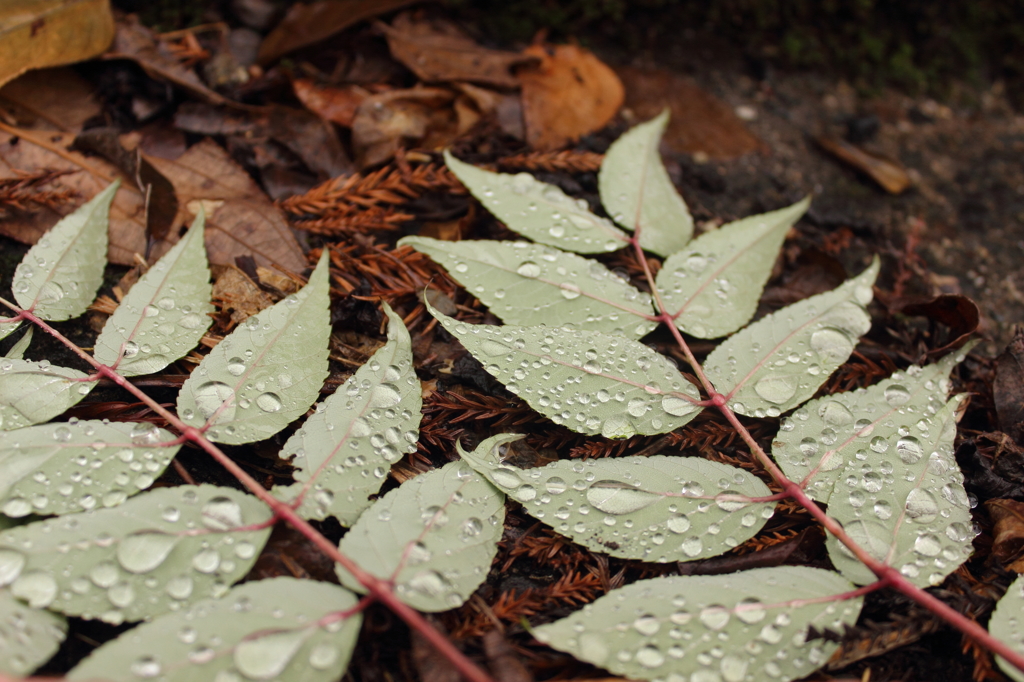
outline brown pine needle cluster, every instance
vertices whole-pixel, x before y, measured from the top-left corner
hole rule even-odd
[[[497,161],[498,168],[503,171],[562,172],[574,173],[595,172],[599,170],[604,157],[602,154],[569,150],[553,152],[533,152],[520,154],[503,158]]]
[[[57,210],[78,196],[73,190],[66,188],[47,189],[43,186],[53,183],[56,179],[71,171],[57,171],[43,169],[30,172],[15,170],[12,177],[0,179],[0,216],[4,210],[24,211],[30,207],[43,207]]]

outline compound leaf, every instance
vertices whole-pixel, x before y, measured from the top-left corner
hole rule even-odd
[[[31,247],[15,271],[12,288],[16,301],[23,309],[30,309],[43,320],[60,321],[76,317],[84,313],[101,285],[107,260],[109,208],[120,183],[115,181],[80,208],[61,220]]]
[[[904,372],[899,372],[873,386],[844,393],[837,393],[809,402],[783,421],[772,447],[773,456],[789,479],[803,484],[808,495],[819,502],[828,503],[835,484],[843,474],[846,465],[856,460],[897,458],[910,466],[927,454],[919,439],[911,434],[919,420],[935,414],[944,406],[950,387],[948,377],[954,365],[960,362],[975,343],[971,344],[948,355],[939,362],[923,367],[910,367]]]
[[[95,360],[115,368],[123,376],[135,376],[157,372],[184,355],[196,346],[213,321],[208,314],[215,309],[210,302],[212,288],[204,241],[204,214],[200,212],[187,234],[139,279],[107,321],[95,344]]]
[[[864,307],[873,299],[872,285],[878,273],[879,262],[876,256],[871,266],[835,289],[788,306],[748,326],[719,345],[706,359],[703,369],[717,390],[725,395],[732,409],[739,414],[774,417],[802,403],[811,397],[832,372],[848,359],[859,337],[870,329],[870,317]]]
[[[654,119],[634,127],[617,139],[609,148],[602,163],[598,178],[600,196],[605,209],[617,224],[637,232],[640,245],[645,249],[661,256],[669,256],[686,246],[693,234],[693,220],[685,203],[674,187],[663,164],[659,151],[659,143],[669,121],[669,113],[667,109]]]
[[[11,593],[35,608],[45,608],[90,619],[95,617],[113,624],[149,618],[205,598],[223,596],[229,585],[247,574],[271,532],[269,527],[261,528],[273,515],[257,498],[229,488],[201,485],[158,489],[136,496],[118,507],[52,518],[12,528],[0,533],[0,584],[9,585]]]
[[[864,461],[853,459],[846,464],[830,498],[828,513],[843,525],[845,531],[858,545],[880,561],[897,569],[917,587],[937,586],[971,555],[973,538],[970,505],[963,483],[963,476],[953,456],[953,442],[956,430],[956,409],[965,395],[954,398],[934,416],[924,414],[908,431],[920,442],[922,455],[912,461],[905,461],[898,450],[887,456],[884,452],[876,452]],[[833,565],[854,583],[865,584],[875,581],[875,576],[840,543],[830,535],[827,545]]]
[[[27,350],[33,337],[33,328],[29,327],[21,338],[15,342],[6,354],[5,357],[15,359],[23,359],[25,351]]]
[[[561,620],[533,629],[535,639],[629,679],[712,680],[739,682],[746,680],[776,680],[783,682],[804,677],[823,665],[839,644],[808,636],[811,628],[840,632],[854,624],[862,606],[861,596],[843,601],[827,598],[853,589],[851,583],[833,572],[809,567],[785,566],[714,576],[673,576],[643,580],[614,591]]]
[[[348,666],[362,620],[361,613],[346,614],[356,605],[357,598],[349,591],[329,583],[280,577],[243,584],[229,591],[222,598],[202,601],[177,613],[169,613],[126,632],[92,652],[67,675],[68,680],[110,680],[116,682],[136,682],[141,678],[154,678],[170,682],[208,682],[245,679],[314,682],[339,680]]]
[[[172,433],[147,423],[76,421],[78,422],[44,424],[0,433],[0,511],[7,516],[17,518],[32,514],[63,514],[119,505],[130,496],[150,487],[179,450],[181,444],[170,444],[176,439]]]
[[[490,172],[461,161],[446,151],[445,160],[449,169],[486,208],[514,231],[536,242],[579,253],[606,253],[626,246],[628,236],[610,221],[591,213],[585,200],[570,198],[558,187],[537,180],[528,173],[508,174]]]
[[[216,346],[186,380],[177,398],[178,414],[187,424],[198,427],[209,426],[205,436],[216,442],[239,444],[266,439],[284,428],[307,410],[317,397],[328,372],[328,341],[330,333],[328,252],[325,248],[318,265],[303,289],[247,320]]]
[[[417,610],[432,612],[448,610],[462,605],[486,578],[503,531],[504,515],[504,497],[464,462],[458,461],[415,477],[377,500],[360,518],[339,544],[341,553],[356,559],[362,569],[380,578],[393,580],[396,596]],[[366,591],[349,573],[339,566],[335,568],[344,586],[361,593]]]
[[[531,327],[474,325],[446,317],[428,305],[428,309],[484,366],[485,370],[540,413],[576,432],[613,438],[626,438],[636,434],[653,434],[669,432],[690,421],[701,409],[695,404],[700,398],[697,390],[668,359],[636,341],[599,332],[540,326]]]
[[[684,249],[674,253],[666,259],[656,278],[656,282],[665,312],[672,316],[678,329],[698,338],[717,338],[738,330],[753,316],[764,286],[770,275],[785,236],[790,228],[809,207],[809,198],[787,208],[738,220],[697,238]]]
[[[50,659],[66,636],[67,624],[64,618],[43,610],[30,608],[11,595],[9,590],[0,588],[0,674],[20,677],[25,676]]]
[[[1018,576],[998,602],[988,624],[988,629],[991,634],[1014,648],[1018,654],[1024,654],[1024,606],[1024,576]],[[1005,674],[1018,682],[1024,682],[1024,673],[998,655],[996,659],[1000,667]]]
[[[46,421],[60,414],[83,399],[97,383],[88,379],[88,375],[77,370],[52,365],[47,361],[29,361],[4,357],[0,362],[0,430],[12,430]]]
[[[490,440],[491,448],[480,447],[473,453],[467,453],[457,444],[458,453],[478,472],[511,498],[520,502],[525,510],[561,534],[590,549],[617,557],[662,563],[693,560],[722,554],[753,536],[771,516],[776,503],[753,502],[749,499],[772,494],[762,481],[738,468],[698,458],[655,456],[575,461],[559,460],[542,467],[524,470],[500,462],[499,447],[520,436],[504,435]]]
[[[343,526],[351,526],[370,504],[369,496],[378,492],[391,465],[404,454],[416,451],[422,403],[420,384],[414,370],[410,336],[400,316],[384,302],[383,307],[388,319],[388,341],[329,398],[317,407],[317,411],[286,443],[280,455],[285,458],[293,456],[296,484],[276,488],[273,493],[280,499],[300,503],[296,509],[303,518],[322,519],[334,515]]]
[[[505,323],[526,326],[545,324],[552,326],[572,325],[576,328],[613,333],[636,338],[642,337],[658,325],[655,321],[644,319],[654,314],[650,295],[640,291],[598,262],[552,248],[526,242],[473,241],[449,242],[420,237],[405,237],[400,242],[428,255],[447,269],[449,273]]]

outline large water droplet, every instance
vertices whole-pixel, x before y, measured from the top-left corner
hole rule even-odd
[[[431,570],[417,572],[408,582],[408,586],[412,589],[429,596],[440,596],[448,587],[448,583],[438,572]]]
[[[660,620],[652,614],[644,614],[635,619],[632,626],[641,634],[647,636],[652,636],[658,632],[660,628]]]
[[[908,495],[906,500],[905,509],[906,516],[914,523],[925,524],[930,523],[935,519],[938,514],[938,505],[934,496],[930,491],[920,488],[915,488]]]
[[[822,362],[830,364],[839,364],[845,361],[853,351],[854,345],[848,336],[840,330],[832,328],[825,328],[812,333],[810,341],[810,346],[818,355]]]
[[[691,536],[683,541],[681,545],[681,549],[687,556],[692,558],[698,556],[703,549],[702,541],[700,537],[696,536]]]
[[[749,659],[741,657],[737,655],[731,654],[724,657],[720,664],[720,670],[722,679],[726,682],[743,682],[746,676],[746,672],[749,664]]]
[[[339,658],[339,652],[337,648],[331,644],[325,642],[316,645],[309,654],[309,666],[317,670],[325,670],[331,667]]]
[[[11,583],[19,576],[26,563],[26,557],[21,553],[11,549],[0,549],[0,587]]]
[[[931,557],[937,556],[942,549],[942,545],[939,539],[934,534],[926,533],[917,537],[914,544],[914,550],[918,553],[924,556]]]
[[[892,384],[884,389],[883,395],[886,401],[891,407],[897,407],[905,404],[910,400],[911,396],[910,391],[902,385]]]
[[[224,383],[212,381],[204,383],[197,388],[194,395],[197,408],[204,419],[210,419],[225,402],[230,400],[233,402],[220,413],[220,420],[229,420],[234,417],[235,410],[233,389]]]
[[[766,617],[767,611],[762,602],[755,598],[746,598],[740,602],[736,611],[736,615],[739,620],[747,624],[753,624],[761,621]]]
[[[525,261],[519,265],[516,271],[520,276],[530,278],[537,278],[541,273],[541,267],[532,261]]]
[[[835,427],[844,426],[848,424],[853,423],[855,418],[852,412],[843,404],[835,400],[831,400],[824,403],[819,409],[819,415],[825,424]]]
[[[161,565],[179,541],[177,536],[157,531],[142,531],[123,538],[117,548],[116,556],[119,564],[127,571],[137,574],[147,573]]]
[[[674,416],[684,416],[692,412],[697,408],[693,403],[675,395],[667,394],[662,399],[662,409],[667,413]]]
[[[730,619],[730,611],[725,607],[721,605],[710,605],[701,610],[699,617],[700,622],[706,627],[714,631],[722,630],[728,623]]]
[[[153,657],[149,656],[145,656],[134,661],[129,667],[130,671],[139,678],[152,678],[160,675],[162,668],[159,662]]]
[[[618,481],[608,480],[602,480],[591,484],[586,493],[587,500],[595,508],[609,514],[619,515],[631,513],[647,507],[662,499],[663,495],[638,489]]]
[[[902,461],[907,464],[913,464],[920,460],[923,455],[923,449],[918,439],[912,436],[905,436],[898,440],[896,446],[896,451]]]
[[[204,318],[196,313],[188,313],[179,318],[177,325],[185,329],[198,329],[204,322]]]
[[[220,556],[216,549],[209,548],[200,551],[193,557],[192,564],[194,569],[201,573],[208,574],[214,573],[220,565]]]
[[[666,524],[670,531],[677,534],[682,534],[688,531],[691,527],[691,523],[688,517],[684,515],[676,516],[669,519]]]
[[[242,511],[240,505],[229,497],[219,496],[211,499],[204,504],[201,511],[202,524],[207,528],[217,531],[226,531],[243,525]]]
[[[783,404],[794,396],[798,387],[798,383],[795,377],[784,375],[767,375],[759,380],[754,387],[755,392],[763,399],[768,402],[777,405]]]
[[[246,369],[244,360],[239,357],[233,357],[228,362],[226,369],[228,373],[236,377],[242,375]]]
[[[279,676],[285,669],[306,640],[307,635],[304,630],[297,630],[274,633],[254,639],[244,640],[235,647],[233,654],[233,661],[237,669],[248,678],[258,680],[266,680]]]
[[[749,500],[735,491],[727,490],[715,496],[715,503],[718,508],[727,512],[734,512],[744,508],[749,504]]]
[[[646,668],[655,668],[661,666],[665,661],[665,657],[661,650],[651,644],[640,648],[637,652],[635,657],[638,664]]]
[[[15,596],[26,601],[32,608],[44,608],[50,605],[58,593],[58,586],[54,578],[48,573],[40,570],[21,574],[11,585],[10,592]]]

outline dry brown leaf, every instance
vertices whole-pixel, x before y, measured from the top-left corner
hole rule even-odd
[[[390,159],[401,145],[403,140],[422,140],[433,130],[450,126],[454,117],[446,105],[455,97],[450,90],[436,88],[413,88],[382,93],[366,98],[359,107],[352,124],[352,141],[358,164],[362,169]],[[449,120],[440,120],[434,115],[438,112]]]
[[[1018,444],[1024,441],[1024,328],[1016,327],[1013,338],[996,360],[995,377],[993,383],[993,396],[1000,430],[1016,440]]]
[[[295,79],[292,84],[295,95],[305,107],[325,119],[346,127],[351,126],[359,105],[371,94],[363,88],[355,85],[343,87],[321,86],[308,79]]]
[[[214,272],[213,299],[217,301],[221,310],[230,310],[230,320],[237,325],[274,304],[274,300],[254,282],[240,269],[232,265],[215,267]]]
[[[64,65],[89,59],[102,53],[110,44],[114,34],[114,23],[109,0],[4,0],[0,5],[0,76],[0,86],[32,69]]]
[[[997,559],[1008,569],[1018,573],[1024,573],[1024,504],[1011,499],[995,499],[984,502],[994,522],[992,555]]]
[[[101,159],[87,158],[81,154],[67,150],[74,140],[74,134],[21,130],[0,123],[0,178],[17,177],[17,171],[28,172],[44,169],[67,173],[55,179],[52,184],[55,188],[72,190],[77,199],[58,211],[48,208],[25,212],[12,213],[0,221],[0,233],[23,243],[33,244],[60,219],[94,196],[120,175],[114,167]],[[108,259],[115,264],[134,265],[134,253],[146,254],[145,206],[143,196],[132,183],[124,183],[115,196],[110,214],[110,221]]]
[[[257,60],[259,64],[265,65],[292,51],[318,42],[359,22],[410,4],[416,0],[321,0],[310,4],[298,3],[291,6],[285,16],[264,40],[260,47]]]
[[[702,153],[712,158],[728,159],[765,148],[762,142],[750,132],[729,106],[698,86],[692,79],[661,70],[624,67],[617,70],[626,87],[626,105],[635,115],[638,120],[647,120],[656,116],[666,107],[670,108],[671,118],[663,140],[672,151],[679,153]]]
[[[816,138],[816,142],[825,150],[840,160],[852,166],[867,175],[886,191],[891,194],[899,194],[906,190],[911,184],[910,177],[900,164],[892,160],[870,152],[839,138],[833,137],[821,136]]]
[[[116,34],[110,51],[104,57],[108,59],[128,59],[134,61],[153,78],[169,82],[188,91],[206,101],[215,104],[233,104],[231,101],[207,87],[191,69],[184,67],[181,63],[154,32],[142,25],[135,15],[129,15],[122,20],[118,21]]]
[[[72,133],[80,132],[85,122],[101,113],[101,107],[94,94],[95,88],[90,82],[79,76],[71,68],[62,67],[31,71],[10,82],[0,90],[0,107],[6,115],[5,120],[21,128],[57,130]]]
[[[237,256],[252,255],[258,265],[279,267],[285,271],[302,272],[306,266],[305,258],[280,209],[273,205],[247,173],[231,160],[227,152],[211,140],[203,140],[175,160],[146,157],[174,185],[181,207],[178,224],[189,222],[202,205],[206,211],[206,245],[211,263],[233,265]]]
[[[531,60],[531,57],[518,53],[484,48],[467,36],[453,23],[442,20],[419,20],[409,13],[403,13],[394,20],[391,27],[379,21],[375,26],[385,33],[392,56],[411,70],[423,82],[435,82],[468,81],[515,89],[520,83],[510,71],[512,66]]]
[[[527,142],[536,149],[549,150],[560,148],[584,135],[604,127],[617,112],[624,99],[623,85],[614,71],[585,49],[571,45],[532,45],[524,50],[524,55],[539,58],[537,67],[520,69],[518,76],[522,89],[523,112]]]

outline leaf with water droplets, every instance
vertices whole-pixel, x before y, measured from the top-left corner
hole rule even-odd
[[[989,633],[1009,645],[1020,655],[1024,655],[1024,576],[1018,576],[998,602],[988,624]],[[1005,674],[1018,682],[1024,682],[1024,673],[998,655],[996,659],[999,666]]]
[[[0,431],[17,429],[46,421],[60,414],[83,399],[96,386],[96,381],[88,381],[88,375],[73,369],[51,365],[48,361],[29,361],[4,357],[0,362]]]
[[[107,321],[95,344],[95,360],[115,368],[123,377],[156,373],[195,347],[212,322],[208,314],[215,309],[210,302],[212,288],[204,241],[204,216],[201,211],[187,234],[139,279]]]
[[[686,424],[699,412],[699,392],[668,359],[636,341],[599,332],[540,326],[531,327],[474,325],[444,316],[428,305],[428,310],[483,364],[486,371],[542,414],[576,432],[613,438],[625,438],[638,434],[666,433]]]
[[[43,610],[30,608],[18,600],[6,589],[0,589],[0,674],[19,677],[28,675],[45,662],[50,659],[66,636],[67,624],[64,618]]]
[[[84,313],[101,285],[107,260],[109,207],[120,183],[115,181],[80,208],[61,220],[51,229],[28,251],[15,271],[11,287],[16,301],[22,308],[33,310],[36,315],[44,320],[59,321],[74,318]]]
[[[611,592],[566,618],[533,629],[535,639],[629,679],[737,682],[769,680],[784,682],[804,677],[824,665],[839,644],[818,638],[809,639],[809,630],[842,632],[856,621],[862,605],[862,597],[839,601],[829,598],[853,589],[851,583],[833,572],[809,567],[785,566],[714,576],[670,576],[640,581]]]
[[[0,513],[17,518],[32,514],[44,515],[69,513],[121,505],[128,497],[150,487],[179,450],[181,443],[166,445],[176,440],[174,435],[151,424],[95,421],[75,421],[40,425],[0,433]]]
[[[330,332],[329,299],[329,260],[326,248],[317,267],[302,290],[254,316],[250,317],[216,346],[186,380],[177,398],[178,415],[187,424],[197,427],[208,426],[205,436],[215,442],[238,444],[263,440],[278,432],[304,413],[315,400],[328,373],[328,343]]]
[[[938,362],[924,367],[911,367],[888,378],[873,386],[844,393],[837,393],[809,402],[783,421],[772,447],[773,457],[790,480],[801,482],[810,498],[828,504],[835,484],[843,474],[846,465],[857,460],[899,459],[903,464],[913,465],[929,454],[919,439],[912,434],[918,421],[934,414],[945,405],[950,386],[948,377],[954,365],[961,361],[976,343],[972,343]]]
[[[399,242],[426,254],[445,267],[454,278],[506,323],[527,326],[546,324],[553,326],[571,324],[579,329],[600,331],[638,338],[655,328],[657,323],[646,318],[654,314],[650,295],[640,291],[598,262],[549,247],[525,242],[471,241],[447,242],[421,237],[407,237]]]
[[[97,618],[113,624],[149,618],[205,598],[222,596],[231,584],[248,573],[269,535],[272,512],[255,497],[230,488],[203,485],[156,489],[137,496],[116,507],[38,521],[0,532],[0,587],[7,585],[13,594],[35,608],[44,608],[89,619]]]
[[[29,327],[19,340],[13,344],[4,357],[15,359],[23,359],[25,352],[31,344],[34,328]]]
[[[828,514],[842,524],[847,534],[862,548],[878,560],[899,570],[911,582],[920,588],[938,585],[971,555],[973,538],[970,505],[963,483],[963,476],[953,456],[953,442],[956,431],[956,410],[965,395],[952,398],[937,414],[922,414],[908,432],[917,439],[925,455],[911,463],[901,460],[898,452],[874,452],[865,460],[853,459],[846,464],[829,499]],[[877,578],[831,535],[826,543],[833,565],[846,577],[858,584],[868,584]]]
[[[808,208],[809,198],[787,208],[738,220],[700,236],[686,247],[667,258],[657,276],[656,282],[665,312],[672,316],[678,329],[699,338],[717,338],[736,331],[750,320],[776,260],[778,252],[789,229]]]
[[[732,409],[739,414],[774,417],[806,401],[852,353],[858,338],[869,330],[871,322],[865,307],[873,298],[872,285],[880,268],[877,256],[868,269],[833,290],[790,305],[748,326],[719,345],[705,360],[704,371],[718,392],[725,395]]]
[[[669,256],[686,246],[693,234],[693,220],[685,203],[672,184],[659,153],[659,144],[669,120],[669,112],[666,108],[660,115],[645,123],[635,126],[616,140],[609,148],[602,163],[598,178],[600,196],[605,209],[619,225],[638,233],[640,245],[645,249],[661,256]]]
[[[21,325],[21,321],[13,318],[6,318],[0,317],[0,340],[5,338],[18,329]]]
[[[415,477],[385,495],[366,510],[340,543],[341,552],[357,561],[362,569],[379,578],[393,580],[395,593],[402,601],[419,610],[431,612],[445,611],[462,605],[485,580],[496,553],[504,522],[504,496],[460,460]],[[361,593],[367,591],[342,567],[335,568],[344,586]]]
[[[461,161],[446,151],[445,160],[449,169],[486,208],[514,231],[536,242],[578,253],[604,253],[617,250],[627,245],[628,236],[610,221],[592,213],[585,200],[568,197],[559,187],[539,181],[528,173],[508,174],[490,172]]]
[[[369,496],[378,492],[392,464],[406,454],[416,451],[422,403],[420,383],[414,371],[410,336],[400,316],[384,302],[383,307],[388,319],[388,341],[329,398],[316,408],[318,409],[287,442],[280,454],[284,459],[293,456],[295,484],[274,488],[274,496],[297,505],[297,512],[304,518],[321,519],[334,515],[343,526],[351,526],[370,504]]]
[[[755,535],[772,515],[776,502],[754,502],[750,500],[772,494],[765,484],[747,472],[731,466],[694,457],[651,456],[557,461],[542,467],[524,470],[500,462],[499,447],[521,436],[505,435],[491,439],[491,448],[478,447],[474,453],[467,453],[457,444],[458,452],[471,466],[512,499],[521,503],[526,511],[561,534],[590,549],[616,557],[662,563],[693,560],[720,555]]]
[[[94,650],[66,676],[69,681],[100,680],[131,682],[152,678],[167,682],[222,682],[248,680],[278,680],[282,682],[331,682],[343,676],[356,643],[362,617],[360,613],[350,613],[358,599],[348,590],[325,582],[280,577],[247,583],[234,588],[218,599],[204,600],[176,613],[168,613],[124,633]]]

